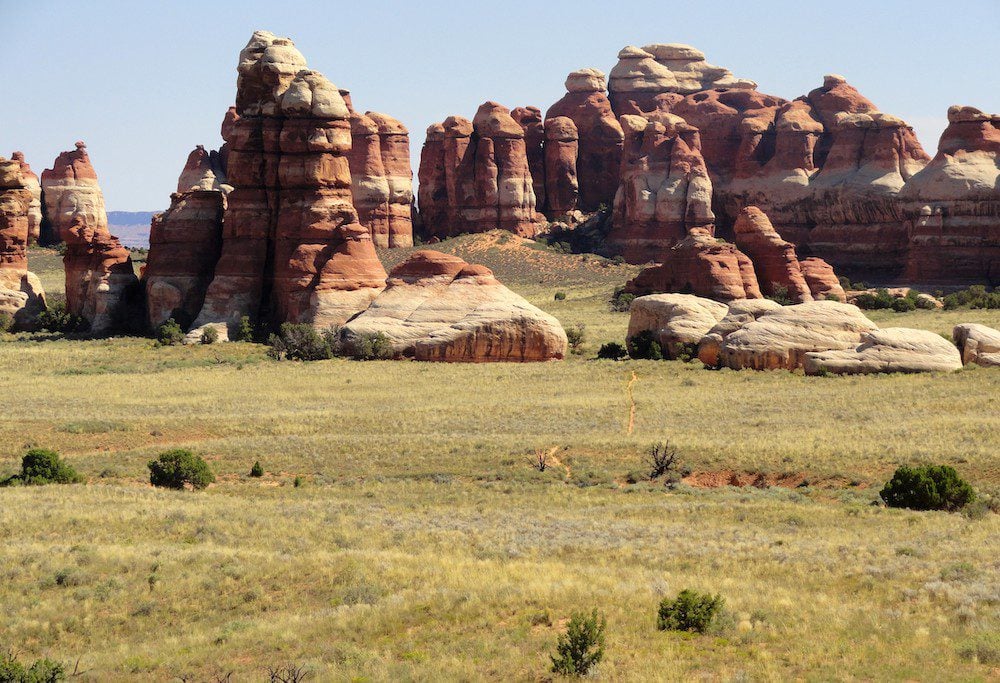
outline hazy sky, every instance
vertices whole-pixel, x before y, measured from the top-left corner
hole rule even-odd
[[[220,146],[219,123],[235,96],[237,55],[256,28],[291,37],[312,67],[351,92],[357,109],[382,111],[400,119],[410,128],[415,170],[425,127],[454,113],[470,117],[484,100],[546,108],[562,95],[565,76],[572,69],[593,66],[609,72],[621,47],[659,42],[690,43],[705,52],[709,62],[729,68],[738,76],[756,80],[761,91],[793,99],[820,85],[825,73],[841,73],[884,111],[902,117],[915,127],[924,147],[933,155],[950,104],[963,104],[1000,112],[1000,0],[849,0],[617,1],[507,0],[497,3],[445,2],[313,2],[243,0],[239,2],[0,0],[3,53],[0,155],[22,149],[37,174],[78,139],[85,140],[111,210],[163,210],[188,153],[197,144]]]

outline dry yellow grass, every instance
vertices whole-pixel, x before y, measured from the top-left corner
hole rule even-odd
[[[232,670],[236,680],[260,680],[267,666],[296,661],[312,670],[314,680],[536,680],[548,676],[548,658],[564,620],[574,611],[598,607],[608,616],[608,650],[598,674],[605,680],[986,680],[1000,676],[999,517],[898,511],[871,506],[883,481],[899,463],[950,463],[983,491],[1000,486],[1000,372],[977,369],[946,375],[809,378],[792,373],[714,372],[679,362],[591,361],[600,342],[622,340],[628,315],[607,311],[606,300],[622,273],[602,267],[570,287],[508,278],[507,283],[568,324],[587,323],[588,354],[552,364],[471,366],[335,360],[308,364],[270,362],[257,345],[155,348],[149,340],[39,341],[9,339],[0,344],[0,388],[9,398],[0,430],[0,473],[13,472],[30,444],[56,448],[90,480],[84,485],[0,489],[0,646],[80,664],[87,680],[204,680]],[[691,469],[803,473],[811,485],[796,489],[668,489],[661,483],[626,483],[651,442],[670,438]],[[733,623],[718,637],[656,632],[656,603],[686,587],[723,594]],[[188,447],[208,458],[220,481],[201,494],[150,489],[145,461],[169,447]],[[997,311],[892,313],[878,322],[946,331],[957,319],[999,324]],[[530,466],[535,451],[556,449],[551,468],[539,473]],[[629,436],[626,384],[634,371],[636,419]],[[245,476],[256,459],[268,473],[260,480]]]

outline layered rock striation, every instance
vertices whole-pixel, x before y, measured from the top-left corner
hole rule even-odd
[[[389,339],[396,357],[428,361],[462,362],[543,361],[564,358],[567,346],[566,334],[556,319],[533,306],[498,282],[490,270],[482,266],[472,265],[455,256],[424,250],[415,253],[390,273],[385,290],[374,300],[368,309],[347,323],[341,330],[341,340],[348,351],[355,349],[368,335],[383,334]]]
[[[26,175],[23,159],[16,156],[10,160],[0,157],[0,315],[6,316],[13,329],[33,329],[38,315],[45,309],[45,295],[39,279],[28,270],[27,251],[33,217],[33,204],[35,196],[32,178]]]
[[[60,153],[51,169],[44,170],[41,177],[45,219],[58,239],[65,244],[64,263],[67,313],[86,319],[93,334],[106,334],[127,323],[135,313],[130,308],[131,293],[137,282],[129,252],[109,231],[103,195],[84,143],[77,142],[74,150]]]

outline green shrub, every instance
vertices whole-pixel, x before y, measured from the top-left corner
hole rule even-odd
[[[598,351],[597,358],[602,359],[606,359],[619,360],[628,356],[628,351],[624,346],[616,342],[610,342],[602,345]]]
[[[899,312],[907,312],[916,310],[917,306],[915,300],[907,297],[900,298],[895,298],[891,305],[892,310]]]
[[[233,336],[233,341],[251,342],[255,340],[254,328],[250,319],[249,316],[242,316]]]
[[[984,309],[1000,309],[1000,291],[987,292],[985,285],[974,285],[965,290],[955,292],[944,297],[942,301],[945,309],[952,310],[961,308]]]
[[[643,330],[627,340],[627,347],[630,356],[634,359],[663,360],[664,356],[661,347],[651,330]]]
[[[219,332],[217,328],[211,324],[203,328],[200,340],[201,344],[213,344],[217,342],[219,338]]]
[[[336,333],[333,329],[321,334],[310,324],[283,323],[280,328],[279,333],[270,335],[268,343],[271,347],[268,351],[268,355],[278,360],[288,359],[306,361],[323,360],[333,357],[336,343]]]
[[[580,323],[565,329],[570,350],[575,355],[579,355],[583,353],[583,345],[586,338],[586,328],[584,324]]]
[[[381,360],[392,359],[395,354],[390,340],[383,332],[361,334],[355,342],[353,357],[358,360]]]
[[[71,315],[67,310],[65,300],[50,300],[46,309],[37,316],[37,321],[39,328],[51,332],[71,334],[85,332],[89,327],[89,323],[80,316]]]
[[[12,331],[14,324],[14,320],[13,316],[8,313],[0,313],[0,333],[8,333]]]
[[[566,293],[562,291],[557,291],[554,295],[554,300],[557,301],[562,301],[566,299]]]
[[[689,589],[683,589],[675,599],[664,598],[660,603],[658,611],[657,626],[659,630],[670,630],[706,633],[713,624],[719,617],[724,604],[724,599],[718,595],[701,594]]]
[[[767,295],[766,298],[774,301],[783,306],[790,305],[794,303],[789,295],[789,292],[787,287],[779,283],[771,283],[770,294]]]
[[[215,481],[215,477],[206,461],[187,449],[174,449],[160,454],[157,460],[148,461],[148,467],[150,471],[150,483],[155,486],[176,489],[183,489],[188,484],[194,489],[198,490],[206,488],[209,484]]]
[[[256,461],[249,472],[249,476],[252,477],[259,478],[264,476],[264,470],[259,461]]]
[[[606,620],[595,608],[590,615],[579,613],[573,615],[568,623],[566,633],[559,636],[556,648],[556,655],[550,655],[553,673],[574,676],[585,676],[602,660],[604,653]]]
[[[970,485],[960,477],[954,468],[946,465],[924,465],[911,468],[906,466],[898,468],[880,492],[880,496],[887,506],[917,510],[937,510],[956,511],[975,500],[975,493]]]
[[[13,476],[4,481],[3,485],[21,484],[26,485],[64,484],[80,483],[85,479],[76,472],[72,466],[62,460],[56,451],[44,448],[32,448],[23,456],[20,473]]]
[[[159,326],[156,331],[156,338],[159,345],[166,346],[179,344],[183,342],[185,335],[181,327],[173,318],[169,318],[166,322]]]
[[[626,312],[630,310],[631,303],[636,297],[636,295],[625,291],[624,287],[619,287],[614,292],[609,302],[611,310],[615,312]]]
[[[864,310],[871,310],[892,309],[897,298],[892,295],[885,289],[879,289],[874,293],[868,292],[858,295],[855,300],[855,305]]]
[[[0,683],[56,683],[67,680],[64,666],[60,663],[45,658],[36,660],[27,667],[19,661],[15,652],[11,650],[5,653],[0,653]]]

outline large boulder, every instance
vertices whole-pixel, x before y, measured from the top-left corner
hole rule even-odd
[[[970,323],[962,323],[953,328],[953,341],[960,351],[963,364],[974,364],[986,367],[1000,367],[1000,331],[980,324]]]
[[[724,302],[735,300],[762,297],[751,260],[732,244],[716,239],[705,229],[695,229],[666,253],[662,263],[645,269],[626,284],[626,291],[639,295],[670,292],[687,293]]]
[[[861,342],[862,334],[879,329],[856,306],[830,301],[814,301],[756,313],[755,319],[724,336],[718,350],[718,361],[720,365],[734,369],[754,369],[759,370],[782,369],[794,370],[802,365],[808,352],[855,349]]]
[[[832,299],[843,303],[847,301],[847,296],[832,266],[822,259],[814,257],[799,260],[799,265],[813,298],[817,300]]]
[[[706,333],[699,341],[698,350],[698,357],[708,367],[719,367],[721,348],[726,337],[747,324],[756,320],[759,315],[781,309],[782,305],[772,299],[740,299],[727,302],[728,309],[725,316],[710,329]]]
[[[34,329],[37,315],[45,309],[45,295],[39,279],[32,273],[28,271],[27,254],[33,197],[30,181],[25,175],[21,159],[8,160],[0,156],[0,314],[7,316],[15,329]]]
[[[696,348],[704,336],[728,314],[729,306],[712,300],[687,294],[658,294],[639,297],[632,301],[627,337],[631,339],[644,331],[650,332],[668,357],[675,358],[684,351]]]
[[[341,338],[347,352],[354,350],[367,335],[382,334],[389,338],[396,357],[430,361],[462,362],[541,361],[564,358],[567,346],[566,334],[556,319],[533,306],[498,282],[488,268],[467,263],[458,257],[424,249],[415,253],[391,272],[385,289],[366,310],[341,328]]]
[[[861,336],[861,342],[856,348],[805,353],[802,364],[806,374],[863,374],[896,372],[907,373],[940,371],[945,372],[961,369],[962,359],[956,347],[938,334],[925,330],[902,328],[888,328],[864,332]]]
[[[103,195],[84,143],[77,142],[74,150],[61,153],[54,162],[53,168],[44,170],[41,177],[45,217],[58,239],[65,244],[64,262],[67,312],[88,321],[91,333],[102,334],[112,331],[135,313],[129,309],[130,292],[137,282],[129,252],[109,231]]]

